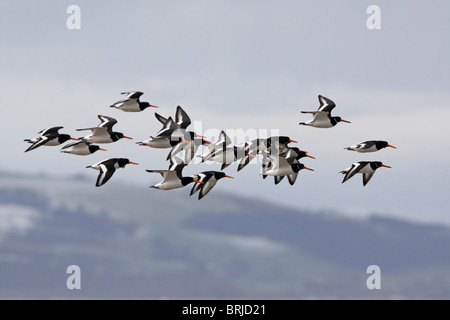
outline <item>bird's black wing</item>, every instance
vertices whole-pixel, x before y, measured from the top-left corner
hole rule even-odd
[[[52,127],[44,129],[38,132],[41,134],[44,135],[50,134],[54,134],[54,133],[58,134],[58,131],[64,127],[62,126],[55,126],[57,127]]]
[[[346,173],[342,182],[343,183],[352,177],[362,169],[366,164],[365,162],[358,162],[360,163],[356,163],[352,164],[352,165]]]
[[[175,121],[178,126],[183,129],[186,129],[191,123],[190,117],[187,114],[180,106],[177,106],[175,117]]]
[[[163,124],[161,125],[165,125],[165,124],[168,120],[168,119],[164,117],[157,113],[155,113],[155,116],[157,120],[161,123]]]
[[[33,150],[41,146],[46,144],[47,143],[53,138],[55,138],[55,136],[53,135],[47,135],[37,138],[39,139],[28,148],[24,151],[27,152]]]
[[[128,99],[137,99],[144,94],[142,93],[144,92],[136,91],[129,91],[127,92],[123,92],[120,94],[125,94],[126,96],[127,97],[123,100]]]
[[[97,179],[96,183],[96,187],[99,187],[103,185],[111,178],[115,171],[115,168],[113,164],[112,165],[100,164],[100,172]]]
[[[363,176],[363,186],[365,186],[370,180],[373,176],[375,172],[375,171],[371,173],[364,173]]]

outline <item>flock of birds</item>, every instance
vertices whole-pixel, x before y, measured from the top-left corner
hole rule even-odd
[[[143,147],[171,149],[166,159],[169,163],[169,168],[165,170],[145,170],[150,173],[159,173],[162,177],[162,181],[150,187],[162,190],[170,190],[184,187],[194,182],[190,195],[199,192],[198,200],[206,196],[221,178],[234,178],[222,172],[228,165],[240,161],[236,170],[240,171],[254,159],[261,155],[262,177],[273,176],[275,184],[280,183],[286,176],[291,186],[295,183],[299,171],[303,169],[315,171],[298,161],[304,157],[315,158],[297,147],[290,147],[289,143],[297,143],[286,136],[273,136],[266,138],[259,138],[239,144],[234,145],[223,129],[216,142],[212,143],[203,136],[187,129],[191,123],[191,119],[182,107],[177,106],[174,118],[170,117],[166,118],[155,112],[156,119],[162,124],[162,128],[153,136],[146,140],[136,143]],[[113,131],[113,127],[118,121],[114,118],[103,115],[97,115],[101,122],[98,126],[79,129],[76,131],[91,131],[82,138],[74,138],[67,134],[58,133],[62,126],[51,127],[40,131],[37,138],[23,140],[31,144],[24,152],[30,151],[42,146],[58,146],[70,140],[76,140],[63,146],[60,152],[82,156],[90,155],[100,150],[107,151],[96,144],[104,144],[113,143],[121,139],[132,139],[120,132]],[[300,112],[313,115],[312,119],[299,124],[319,128],[330,128],[341,122],[351,123],[337,116],[331,116],[331,112],[336,106],[333,101],[319,94],[320,105],[317,111],[302,111]],[[110,158],[86,167],[100,171],[96,183],[97,188],[108,182],[118,168],[124,168],[127,164],[139,165],[126,158]],[[368,183],[377,169],[381,167],[391,168],[379,161],[360,161],[354,163],[348,168],[339,173],[345,174],[342,183],[359,173],[362,174],[364,186]],[[122,92],[125,97],[109,106],[127,112],[140,112],[148,108],[159,108],[154,105],[139,101],[144,92],[136,91]],[[208,161],[221,164],[221,171],[204,171],[191,176],[183,176],[182,170],[192,162],[200,146],[205,146],[207,151],[201,155],[197,155],[202,163]],[[370,140],[353,145],[344,149],[362,153],[375,152],[387,147],[396,148],[386,141],[376,140]]]

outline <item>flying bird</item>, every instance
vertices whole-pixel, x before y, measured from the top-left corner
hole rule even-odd
[[[365,141],[358,144],[353,145],[344,149],[348,150],[355,151],[362,153],[369,152],[374,152],[382,149],[388,147],[395,148],[396,150],[396,147],[391,145],[386,141],[380,140],[368,140],[370,141]]]
[[[201,145],[210,145],[211,143],[203,138],[196,138],[194,132],[190,132],[190,140],[184,140],[179,143],[173,147],[167,158],[168,161],[170,159],[172,155],[176,155],[182,151],[184,152],[184,161],[186,164],[191,162],[194,156],[198,149]]]
[[[72,143],[70,143],[62,147],[61,150],[62,153],[67,153],[77,155],[81,155],[83,156],[92,154],[99,150],[106,151],[108,150],[104,149],[97,145],[94,145],[88,142],[84,139],[83,138],[79,141]]]
[[[219,134],[218,140],[214,143],[211,143],[207,145],[208,149],[204,154],[196,156],[202,159],[206,158],[214,152],[221,150],[223,150],[232,143],[231,139],[228,136],[225,131],[222,130]]]
[[[236,161],[242,159],[246,154],[247,156],[246,150],[248,142],[237,145],[228,147],[224,149],[220,149],[212,153],[206,157],[202,159],[202,162],[209,161],[217,162],[222,164],[221,169],[222,170],[228,166]],[[253,154],[249,156],[255,157]]]
[[[363,175],[363,186],[365,186],[370,180],[374,174],[377,169],[381,167],[392,168],[386,165],[379,161],[361,161],[354,163],[350,167],[340,172],[340,173],[345,174],[345,176],[342,182],[343,183],[352,177],[356,174],[359,173]]]
[[[220,179],[225,178],[234,178],[232,177],[227,175],[223,172],[217,171],[204,171],[206,172],[201,172],[197,174],[198,180],[198,181],[203,182],[201,183],[196,182],[192,188],[190,194],[191,196],[197,192],[200,191],[198,199],[202,199],[203,197],[207,195]]]
[[[97,163],[86,167],[87,168],[91,168],[96,170],[100,170],[96,183],[96,187],[99,187],[103,185],[111,178],[115,171],[119,168],[124,168],[128,164],[138,165],[138,163],[132,162],[127,158],[110,158]]]
[[[35,138],[31,139],[24,139],[25,142],[31,143],[31,146],[24,151],[27,152],[35,149],[41,146],[56,146],[61,144],[69,140],[74,140],[78,141],[80,139],[73,138],[68,134],[59,134],[59,130],[63,128],[61,125],[56,127],[52,127],[39,131],[41,135]]]
[[[97,127],[78,129],[75,130],[79,131],[92,130],[91,134],[87,135],[83,137],[87,142],[94,143],[110,143],[115,142],[123,138],[132,139],[120,132],[114,132],[113,127],[117,122],[117,120],[111,117],[106,116],[102,115],[97,115],[101,122]]]
[[[149,139],[136,143],[142,146],[147,146],[153,148],[171,148],[175,146],[181,142],[190,143],[192,139],[196,136],[195,133],[187,132],[183,129],[179,129],[176,124],[170,116],[169,118],[165,123],[160,131],[156,135],[155,137],[151,136]]]
[[[177,106],[175,114],[175,122],[178,128],[185,129],[191,124],[191,119],[181,106]],[[164,126],[167,121],[169,119],[162,116],[155,112],[155,116],[159,122],[160,121]]]
[[[143,92],[137,91],[130,91],[120,93],[127,96],[125,98],[121,100],[116,102],[109,107],[111,107],[127,112],[139,112],[149,107],[158,108],[158,106],[152,105],[148,103],[150,102],[142,102],[141,103],[140,98],[143,94]]]
[[[297,156],[295,152],[285,156],[277,155],[272,154],[267,152],[263,152],[263,156],[265,160],[263,160],[263,175],[270,176],[281,177],[288,176],[288,179],[291,185],[293,185],[297,178],[299,170],[306,169],[311,171],[315,171],[301,163],[297,160]],[[278,178],[274,181],[277,185],[282,178]]]
[[[306,122],[301,122],[298,124],[320,128],[329,128],[334,127],[337,123],[342,122],[350,123],[350,121],[344,120],[338,116],[331,116],[331,111],[336,107],[335,103],[331,100],[323,96],[319,95],[318,97],[319,99],[320,105],[317,111],[301,111],[301,113],[306,113],[313,114],[313,119]]]
[[[147,172],[152,173],[158,173],[162,175],[163,180],[157,184],[149,187],[161,190],[170,190],[184,187],[193,182],[204,184],[200,181],[191,176],[182,176],[182,171],[183,167],[178,168],[180,169],[174,170],[146,170]]]
[[[317,159],[309,154],[308,156],[308,152],[298,149],[300,148],[294,147],[288,147],[288,149],[278,155],[281,157],[285,157],[288,162],[294,162],[300,160],[301,158],[308,157],[313,159]],[[271,168],[272,164],[272,162],[267,158],[266,158],[262,165],[263,169],[263,172],[266,171]],[[288,175],[289,184],[293,185],[295,183],[297,176],[298,173],[294,173],[290,175]],[[281,182],[285,176],[281,175],[282,176],[274,176],[274,180],[275,184],[277,184]],[[264,174],[262,174],[264,179],[268,176]]]
[[[272,152],[272,147],[276,148],[276,154],[286,151],[289,143],[297,143],[297,141],[291,139],[287,136],[271,136],[271,137],[263,139],[258,138],[253,140],[249,143],[248,143],[245,156],[242,158],[238,166],[237,171],[242,170],[245,166],[249,164],[253,158],[257,158],[254,156],[261,152]]]

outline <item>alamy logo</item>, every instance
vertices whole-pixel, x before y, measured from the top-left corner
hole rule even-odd
[[[77,265],[71,265],[67,267],[66,273],[71,275],[67,278],[66,285],[69,290],[77,289],[81,289],[81,270],[79,266]]]
[[[75,5],[71,5],[67,7],[66,13],[71,15],[67,18],[66,23],[66,25],[69,30],[77,30],[81,29],[81,10],[79,6]]]
[[[367,278],[366,285],[369,290],[377,289],[381,289],[381,270],[379,266],[377,265],[371,265],[367,267],[366,273],[371,275]]]
[[[375,5],[371,5],[367,8],[366,12],[367,14],[371,14],[367,19],[366,24],[368,29],[371,30],[377,30],[381,29],[381,10],[379,6]]]

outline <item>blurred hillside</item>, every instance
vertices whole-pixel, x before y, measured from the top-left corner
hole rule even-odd
[[[140,299],[368,299],[450,299],[450,228],[441,226],[418,224],[384,218],[354,219],[331,213],[296,211],[268,203],[260,199],[248,199],[220,192],[220,184],[201,201],[189,196],[190,187],[170,192],[123,184],[118,178],[99,188],[95,188],[93,178],[33,176],[2,172],[0,176],[0,298],[41,298],[86,299],[109,298]],[[381,290],[368,290],[366,286],[366,268],[374,264],[381,267]],[[81,267],[81,290],[66,289],[67,267],[74,264]]]

